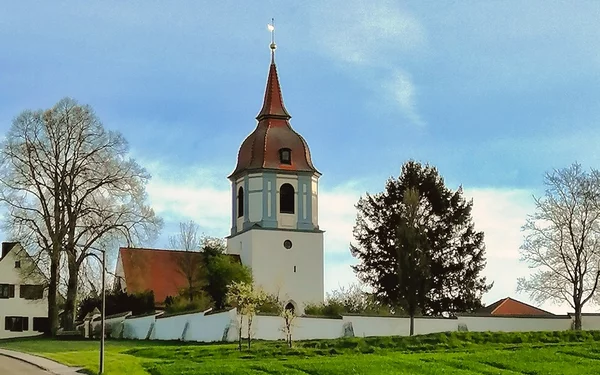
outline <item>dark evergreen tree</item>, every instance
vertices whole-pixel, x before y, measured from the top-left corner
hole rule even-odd
[[[435,167],[408,160],[402,167],[402,172],[398,179],[389,178],[384,192],[362,197],[357,204],[357,220],[354,229],[355,244],[350,246],[351,254],[361,262],[353,267],[359,279],[373,288],[376,299],[396,309],[403,309],[411,315],[438,315],[472,311],[481,307],[481,296],[492,287],[480,274],[485,265],[484,233],[475,231],[471,215],[472,201],[465,201],[461,187],[456,191],[449,190]]]

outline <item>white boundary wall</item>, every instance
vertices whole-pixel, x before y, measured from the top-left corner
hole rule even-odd
[[[185,341],[211,342],[218,341],[222,341],[226,329],[230,326],[226,341],[233,341],[237,339],[236,322],[236,310],[234,309],[229,311],[210,315],[198,314],[188,315],[189,319],[189,325],[184,338]]]
[[[582,314],[582,328],[585,330],[600,330],[600,314]]]
[[[146,338],[150,329],[155,322],[155,318],[157,314],[151,314],[151,315],[129,318],[124,320],[124,325],[123,338],[129,339],[133,339],[142,340]]]
[[[410,318],[406,317],[390,317],[368,316],[343,316],[343,322],[352,324],[355,337],[380,336],[408,336],[410,332]],[[456,331],[458,328],[458,319],[432,318],[415,318],[414,326],[415,334],[423,334],[439,332]]]
[[[116,318],[113,324],[118,324],[117,320],[122,321],[124,339],[146,339],[150,331],[151,340],[177,340],[201,342],[234,341],[238,339],[238,324],[239,318],[235,309],[210,315],[202,312],[163,317],[158,317],[159,314],[138,317]],[[406,317],[393,317],[348,315],[338,319],[332,318],[298,317],[293,320],[292,334],[293,340],[323,339],[342,338],[351,326],[354,337],[381,336],[409,336],[410,319]],[[415,334],[458,331],[460,326],[471,332],[494,331],[514,332],[529,331],[559,331],[571,329],[573,318],[569,316],[536,317],[486,316],[462,315],[455,318],[415,318]],[[284,320],[278,316],[268,316],[261,315],[253,317],[252,338],[263,340],[284,340]],[[583,314],[583,328],[587,330],[600,330],[600,314]],[[247,324],[244,318],[242,337],[247,338]]]
[[[343,328],[344,322],[342,319],[309,317],[296,317],[292,323],[292,336],[294,340],[323,339],[330,339],[342,337],[345,333]],[[265,340],[285,340],[284,323],[283,318],[276,316],[254,316],[252,326],[253,338]],[[247,337],[247,326],[245,319],[242,334],[243,337]],[[234,337],[237,338],[237,331]]]
[[[569,316],[544,318],[542,317],[512,317],[474,316],[459,316],[458,322],[466,325],[468,331],[477,332],[489,331],[502,332],[544,331],[560,331],[571,329],[572,320]]]

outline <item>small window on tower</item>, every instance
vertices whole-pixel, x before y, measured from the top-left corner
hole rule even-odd
[[[280,160],[281,164],[291,164],[291,150],[288,148],[284,148],[279,150],[280,156]]]
[[[242,187],[241,186],[238,190],[237,203],[238,203],[237,210],[237,215],[238,217],[242,217],[244,214],[244,192]]]

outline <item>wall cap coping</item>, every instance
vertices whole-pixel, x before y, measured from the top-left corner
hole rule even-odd
[[[204,316],[216,315],[216,314],[229,312],[233,310],[237,310],[234,308],[230,308],[228,309],[222,309],[218,310],[210,309],[209,310],[205,312]]]
[[[571,319],[570,315],[540,315],[542,314],[534,315],[500,315],[480,314],[472,313],[474,314],[464,313],[457,313],[456,316],[462,318],[478,317],[489,318],[509,318],[532,319]]]
[[[151,316],[155,316],[156,317],[161,315],[164,314],[164,311],[154,311],[156,312],[144,313],[145,314],[127,316],[125,319],[130,319],[143,318]]]
[[[124,312],[107,316],[103,319],[107,320],[117,318],[130,316],[133,313],[130,311],[126,312]],[[101,317],[95,317],[93,320],[94,322],[102,320],[101,319]]]
[[[364,317],[387,318],[402,318],[406,319],[411,317],[408,315],[385,315],[369,314],[347,313],[342,313],[342,317],[346,316],[351,317]],[[442,316],[415,316],[414,319],[427,319],[450,320],[455,320],[458,318],[455,316],[446,317]]]
[[[186,315],[199,314],[206,315],[203,313],[207,310],[201,309],[197,309],[195,310],[185,311],[172,313],[168,313],[166,312],[157,317],[157,319],[160,319],[172,317]]]

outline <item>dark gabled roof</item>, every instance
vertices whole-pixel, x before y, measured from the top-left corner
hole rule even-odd
[[[153,291],[156,305],[162,305],[166,297],[170,296],[174,297],[178,295],[181,289],[186,287],[188,283],[184,272],[182,272],[181,263],[186,262],[202,265],[204,261],[204,253],[199,251],[185,251],[158,249],[138,248],[131,248],[121,247],[119,251],[119,255],[121,259],[127,291],[129,293],[139,293],[147,291]],[[227,254],[238,262],[241,263],[239,255]]]
[[[523,302],[507,297],[506,297],[476,311],[476,314],[487,315],[526,315],[531,316],[542,315],[547,316],[549,315],[554,316],[554,314]]]
[[[20,242],[2,242],[1,252],[0,257],[0,261],[6,257],[6,255]]]

